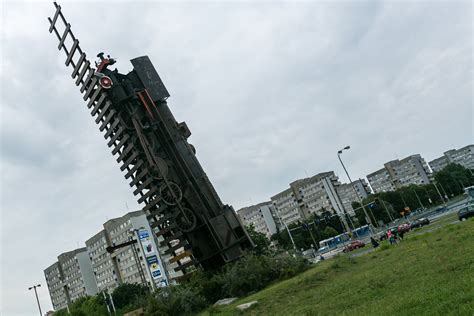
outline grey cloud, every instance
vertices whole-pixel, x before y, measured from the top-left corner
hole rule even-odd
[[[140,2],[96,3],[66,2],[61,4],[74,32],[91,60],[101,50],[118,58],[117,68],[124,73],[131,69],[129,58],[149,54],[171,94],[169,103],[178,121],[185,120],[193,133],[190,140],[196,147],[198,157],[223,200],[237,208],[266,200],[297,178],[333,169],[345,181],[335,153],[349,143],[352,149],[343,156],[354,178],[363,177],[389,160],[417,152],[431,160],[453,146],[459,147],[473,141],[472,64],[472,4],[468,2],[387,2],[287,3],[194,3]],[[33,299],[26,289],[30,282],[44,282],[42,272],[60,252],[70,250],[98,231],[105,219],[122,215],[126,210],[138,208],[130,189],[86,108],[64,65],[64,56],[57,51],[57,40],[47,32],[46,16],[54,14],[50,3],[33,4],[6,2],[2,23],[1,170],[2,248],[1,314],[30,315],[37,310]],[[28,245],[29,251],[21,251],[18,242],[6,242],[21,227],[21,245]],[[50,308],[49,298],[44,287],[39,295],[43,306]]]

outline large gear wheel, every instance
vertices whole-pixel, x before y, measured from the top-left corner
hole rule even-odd
[[[175,205],[181,201],[182,197],[182,191],[179,186],[175,183],[170,181],[168,184],[163,184],[160,188],[160,195],[164,203],[168,205]]]
[[[179,228],[184,232],[189,232],[195,229],[195,228],[197,224],[197,220],[196,216],[192,210],[188,208],[182,208],[179,212],[175,220],[178,227]]]

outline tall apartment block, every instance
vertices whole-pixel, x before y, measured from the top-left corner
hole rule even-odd
[[[268,201],[268,202],[259,203],[259,204],[243,208],[237,211],[239,217],[245,226],[253,225],[256,231],[265,234],[269,238],[276,233],[276,225],[275,221],[273,217],[273,213],[272,209],[273,207],[272,203]]]
[[[69,299],[66,295],[66,292],[63,285],[63,279],[58,262],[56,262],[44,270],[45,277],[53,307],[56,311],[57,310],[64,308],[68,305]]]
[[[165,253],[167,249],[158,246],[160,240],[156,238],[143,210],[128,213],[121,217],[112,219],[103,224],[103,229],[85,242],[86,247],[58,255],[58,261],[43,271],[45,275],[54,309],[57,310],[65,307],[80,297],[95,294],[102,291],[111,292],[122,283],[131,283],[146,284],[154,288],[165,286],[183,274],[179,272],[173,270],[178,266],[176,262],[170,262],[171,256]]]
[[[427,163],[418,153],[407,157],[401,160],[395,160],[385,163],[383,168],[368,175],[367,178],[375,194],[376,193],[390,191],[412,184],[426,184],[430,183],[429,175],[430,173]]]
[[[85,242],[86,246],[92,265],[99,292],[105,291],[110,292],[123,282],[122,281],[118,266],[106,249],[110,243],[109,238],[104,229]]]
[[[346,212],[352,216],[356,214],[352,206],[352,202],[358,202],[359,198],[362,199],[366,198],[370,192],[369,187],[367,183],[364,179],[360,179],[353,182],[354,188],[350,183],[344,184],[339,185],[336,190]]]
[[[54,309],[60,309],[82,297],[90,295],[94,295],[98,293],[98,289],[95,281],[91,263],[86,248],[81,248],[69,252],[63,253],[58,256],[58,261],[44,270],[46,280],[50,294]]]
[[[338,194],[337,189],[340,185],[338,178],[333,171],[320,173],[310,178],[300,179],[290,183],[290,188],[270,198],[274,207],[275,216],[277,219],[277,224],[280,226],[279,219],[287,225],[293,223],[309,218],[312,214],[321,212],[323,209],[327,211],[332,211],[342,215],[345,211],[343,204]]]
[[[340,185],[338,178],[333,171],[320,173],[310,178],[299,179],[289,184],[295,193],[296,198],[304,218],[309,218],[312,214],[320,212],[323,209],[330,211],[332,210],[339,214],[344,212],[343,205],[337,194],[336,187]]]
[[[170,257],[164,255],[164,248],[158,247],[158,241],[155,237],[144,212],[140,211],[135,211],[118,218],[111,219],[103,224],[104,229],[86,241],[86,245],[91,261],[97,284],[100,291],[104,290],[110,292],[122,283],[131,283],[146,284],[152,287],[160,287],[168,285],[170,280],[181,275],[181,272],[174,272],[172,264],[168,264]],[[133,240],[138,242],[129,243]],[[128,243],[124,246],[119,246]]]
[[[299,206],[292,188],[291,187],[271,197],[271,199],[274,209],[276,220],[279,226],[284,224],[288,225],[299,221],[303,219],[303,216]]]
[[[471,144],[456,150],[457,149],[452,149],[447,151],[440,157],[429,162],[429,166],[433,172],[437,172],[441,170],[446,167],[450,163],[456,163],[461,165],[469,169],[474,170],[474,145]]]

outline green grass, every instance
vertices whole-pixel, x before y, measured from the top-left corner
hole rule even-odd
[[[445,226],[434,231],[416,235],[407,234],[405,240],[396,246],[383,245],[375,251],[357,258],[344,255],[319,263],[313,268],[291,279],[277,283],[259,292],[241,299],[228,306],[210,308],[199,315],[369,315],[474,315],[474,218],[466,222]],[[258,304],[245,312],[238,312],[234,306],[258,299]]]

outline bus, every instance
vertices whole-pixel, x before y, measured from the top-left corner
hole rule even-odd
[[[353,237],[358,238],[365,236],[369,234],[370,234],[370,229],[368,225],[364,225],[364,226],[359,227],[353,230],[352,233]]]
[[[351,239],[347,233],[344,233],[339,235],[323,240],[319,242],[319,252],[322,253],[332,250],[338,247],[343,245],[348,241]]]

